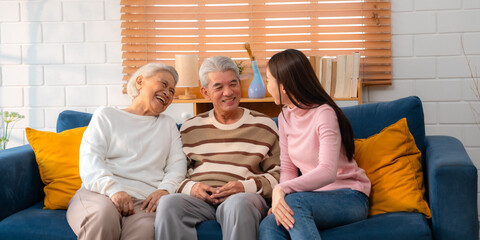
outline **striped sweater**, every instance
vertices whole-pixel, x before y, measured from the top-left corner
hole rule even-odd
[[[215,119],[213,110],[198,115],[184,122],[180,130],[183,144],[183,150],[188,159],[188,169],[186,179],[180,185],[178,192],[189,194],[194,184],[200,182],[215,187],[220,187],[231,181],[239,181],[243,184],[245,191],[259,194],[266,198],[271,198],[272,191],[279,179],[280,162],[279,157],[280,153],[277,126],[271,118],[261,113],[244,109],[244,113],[240,120],[232,124],[222,124]]]

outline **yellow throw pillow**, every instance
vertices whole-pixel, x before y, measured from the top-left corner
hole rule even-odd
[[[45,195],[44,203],[45,205],[44,209],[67,209],[69,201],[80,187],[82,183],[79,174],[79,150],[82,137],[86,127],[82,127],[63,131],[59,133],[35,130],[30,128],[26,128],[26,136],[35,154],[37,163],[39,167],[40,177],[45,185],[44,189]]]
[[[366,171],[366,173],[372,184],[372,189],[370,197],[370,207],[369,216],[390,212],[414,212],[423,213],[427,218],[431,218],[431,213],[428,204],[424,199],[425,190],[421,162],[421,153],[418,149],[412,136],[408,128],[406,118],[404,118],[380,131],[381,132],[366,139],[355,139],[355,151],[354,158],[360,167]]]

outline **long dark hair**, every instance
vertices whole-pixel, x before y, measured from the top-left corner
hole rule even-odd
[[[341,135],[341,141],[345,148],[345,153],[349,161],[352,161],[353,155],[355,149],[354,142],[353,130],[349,121],[338,106],[322,87],[307,57],[300,51],[293,49],[288,49],[272,56],[268,63],[268,68],[271,74],[278,82],[279,88],[280,104],[281,100],[280,85],[283,85],[287,96],[294,105],[302,109],[311,109],[322,105],[327,104],[333,108],[337,116],[339,126]]]

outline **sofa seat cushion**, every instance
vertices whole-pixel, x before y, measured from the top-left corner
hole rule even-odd
[[[6,218],[0,222],[0,239],[5,240],[29,240],[33,239],[38,240],[73,240],[78,239],[69,226],[66,217],[66,210],[46,210],[42,209],[44,205],[44,201],[41,201],[31,207],[16,213]]]
[[[407,239],[424,240],[432,240],[432,234],[428,222],[424,215],[420,213],[394,212],[396,213],[389,213],[376,215],[368,218],[368,219],[351,224],[346,225],[321,231],[322,239],[327,240],[386,240],[403,240]],[[220,226],[216,220],[208,220],[197,225],[197,234],[199,240],[220,240],[222,239]]]
[[[0,240],[54,240],[76,240],[77,238],[75,234],[71,229],[66,219],[66,210],[47,210],[43,209],[44,204],[43,200],[31,207],[16,213],[0,221]],[[222,234],[220,226],[215,220],[209,220],[201,223],[197,225],[197,236],[199,240],[222,240]]]
[[[216,220],[210,220],[199,223],[196,227],[198,240],[222,240],[222,233],[221,228],[219,224]]]
[[[376,215],[368,218],[368,219],[347,225],[342,226],[321,231],[322,239],[327,240],[378,240],[403,240],[407,239],[424,240],[428,240],[432,239],[432,234],[427,220],[423,214],[417,213],[395,212]]]

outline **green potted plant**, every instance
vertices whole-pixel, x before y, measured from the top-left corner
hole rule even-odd
[[[243,63],[243,61],[239,61],[235,60],[234,61],[237,66],[239,70],[239,75],[242,75],[245,69],[245,67]]]
[[[17,122],[24,118],[24,116],[16,112],[0,111],[0,117],[2,121],[0,122],[1,126],[0,145],[0,150],[5,150],[10,137],[12,128],[13,128],[16,123]]]

